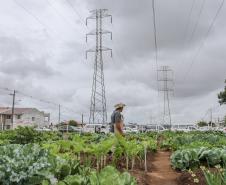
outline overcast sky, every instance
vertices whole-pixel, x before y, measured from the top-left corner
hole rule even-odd
[[[73,119],[81,120],[81,113],[88,121],[94,60],[92,54],[85,60],[85,51],[94,45],[94,40],[90,39],[88,45],[85,41],[85,34],[94,29],[94,24],[85,27],[85,18],[90,15],[88,11],[98,8],[107,8],[113,17],[113,25],[109,24],[109,20],[104,21],[104,28],[113,31],[113,42],[106,36],[104,40],[104,45],[113,49],[113,59],[107,53],[104,57],[104,67],[108,116],[112,112],[114,103],[122,102],[126,104],[125,117],[127,122],[151,123],[162,120],[163,106],[163,94],[157,92],[153,23],[152,5],[151,0],[6,0],[0,0],[0,87],[19,90],[31,96],[60,104],[74,111],[62,108],[62,120]],[[168,65],[174,71],[175,85],[175,94],[170,96],[170,104],[173,123],[190,123],[204,118],[209,119],[208,109],[212,107],[214,119],[223,116],[226,112],[225,106],[219,107],[217,101],[217,93],[223,89],[226,76],[226,26],[225,22],[226,14],[226,3],[221,11],[208,35],[206,34],[222,0],[155,0],[158,53],[158,66]],[[51,113],[52,121],[57,120],[57,106],[26,97],[19,94],[16,97],[16,107],[36,107]],[[0,98],[2,106],[11,106],[12,99],[8,91],[1,89]]]

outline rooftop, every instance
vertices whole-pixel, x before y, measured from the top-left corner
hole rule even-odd
[[[14,111],[15,116],[16,115],[20,115],[33,110],[38,110],[35,108],[15,108]],[[13,114],[12,113],[12,108],[10,107],[0,107],[0,114],[9,115]]]

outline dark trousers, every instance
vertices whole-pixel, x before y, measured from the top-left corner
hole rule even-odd
[[[110,132],[113,133],[114,133],[114,124],[111,124],[110,127]]]

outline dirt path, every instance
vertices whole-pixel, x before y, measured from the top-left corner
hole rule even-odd
[[[170,152],[164,151],[158,151],[158,152],[148,157],[148,171],[146,174],[143,170],[142,172],[140,171],[132,172],[132,176],[133,175],[137,178],[138,182],[139,185],[182,185],[177,183],[177,179],[180,175],[180,173],[178,173],[171,168],[170,161]]]
[[[146,180],[147,180],[146,184],[155,185],[178,185],[177,182],[177,176],[178,178],[180,174],[176,172],[171,168],[170,161],[170,152],[164,151],[158,151],[153,157],[151,164],[151,172],[146,174]]]

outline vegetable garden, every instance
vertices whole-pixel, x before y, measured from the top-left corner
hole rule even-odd
[[[123,137],[117,137],[113,135],[89,134],[69,134],[66,136],[57,132],[40,132],[36,131],[31,128],[26,127],[10,131],[5,131],[0,133],[0,185],[21,185],[25,184],[30,185],[81,185],[122,185],[153,184],[152,177],[148,175],[154,171],[153,159],[159,151],[172,155],[166,159],[170,161],[173,173],[178,175],[175,184],[189,184],[226,185],[226,173],[225,169],[226,163],[226,136],[220,132],[192,132],[188,133],[180,132],[172,132],[168,131],[160,133],[155,132],[138,134],[130,134]]]

